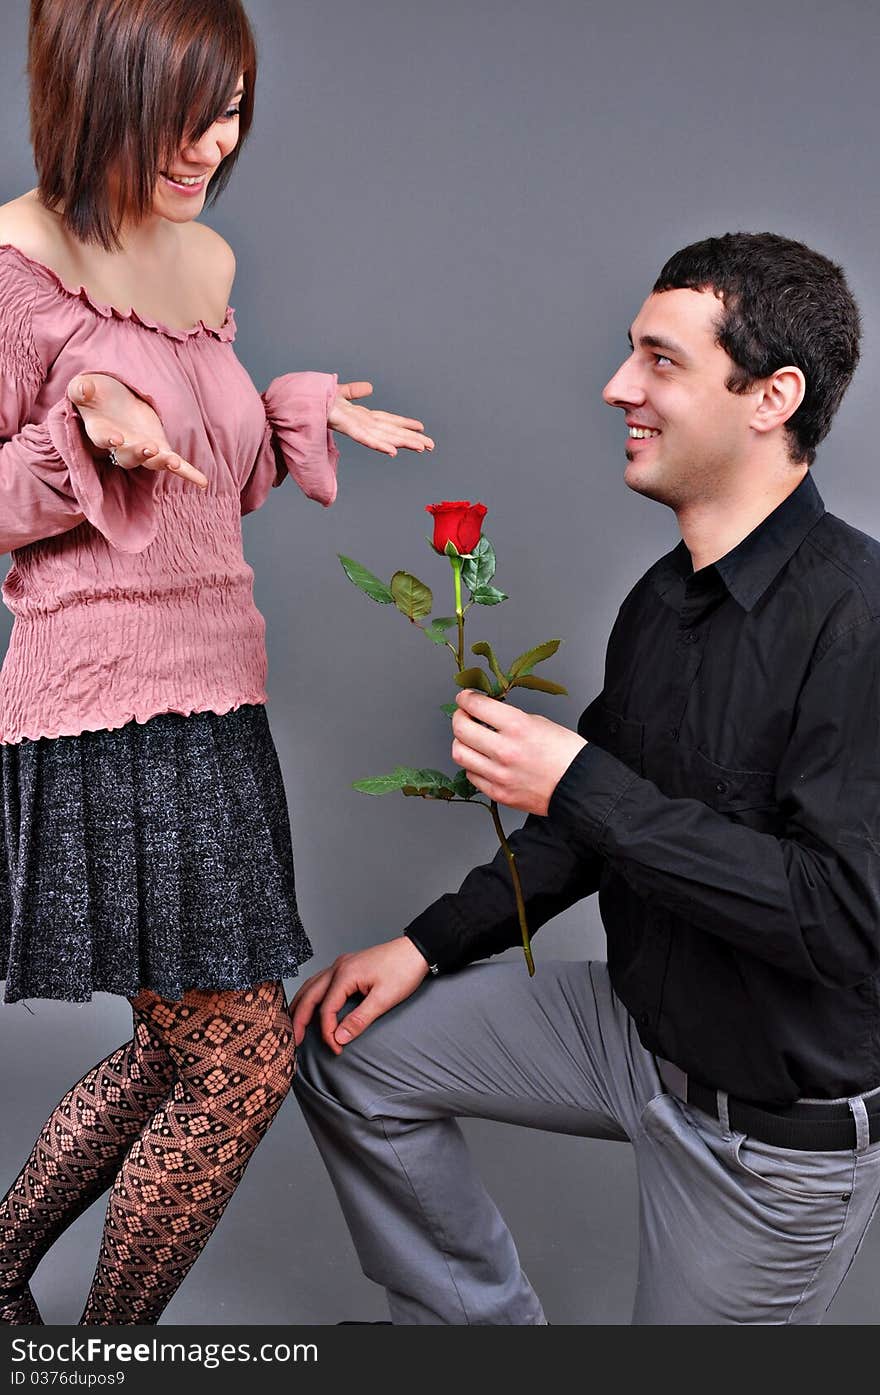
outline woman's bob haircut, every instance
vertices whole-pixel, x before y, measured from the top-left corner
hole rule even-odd
[[[209,203],[224,189],[252,121],[257,52],[252,31],[240,0],[31,0],[28,61],[31,132],[41,202],[60,213],[66,227],[78,240],[118,251],[122,219],[140,221],[150,212],[159,175],[188,143],[202,135],[228,107],[240,75],[244,73],[244,95],[240,104],[239,141],[210,182]],[[111,170],[118,181],[118,203],[110,185]]]

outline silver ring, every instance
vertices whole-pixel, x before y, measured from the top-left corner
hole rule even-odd
[[[119,464],[115,448],[111,447],[109,451],[108,460],[112,467],[118,467]]]

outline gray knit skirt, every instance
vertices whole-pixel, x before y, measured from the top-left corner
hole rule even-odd
[[[189,987],[233,989],[295,974],[312,951],[297,910],[289,817],[280,767],[263,705],[245,705],[227,713],[163,714],[121,728],[0,745],[0,977],[5,977],[5,1002],[45,997],[81,1002],[100,990],[130,996],[143,987],[177,1001]]]

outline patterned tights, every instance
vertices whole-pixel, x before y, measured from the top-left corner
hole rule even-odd
[[[27,1162],[0,1206],[0,1325],[40,1322],[28,1285],[32,1272],[55,1239],[112,1183],[97,1269],[81,1321],[89,1326],[155,1324],[210,1237],[255,1148],[275,1116],[289,1088],[295,1063],[292,1032],[281,983],[269,982],[244,991],[190,990],[175,1004],[144,990],[133,1001],[133,1039],[98,1065],[70,1090],[48,1119]]]

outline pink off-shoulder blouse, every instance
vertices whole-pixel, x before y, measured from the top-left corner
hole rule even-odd
[[[275,379],[261,397],[234,352],[234,311],[229,307],[223,326],[176,330],[92,301],[84,289],[71,290],[49,269],[10,245],[0,246],[0,551],[13,553],[1,596],[16,618],[0,678],[0,743],[110,729],[164,712],[228,711],[241,705],[266,702],[265,623],[253,601],[253,573],[242,553],[241,516],[258,508],[289,473],[308,496],[328,506],[335,498],[337,453],[326,419],[337,385],[336,375],[302,371]],[[65,387],[82,371],[111,373],[154,407],[174,448],[209,478],[205,491],[165,471],[126,470],[95,459]]]

